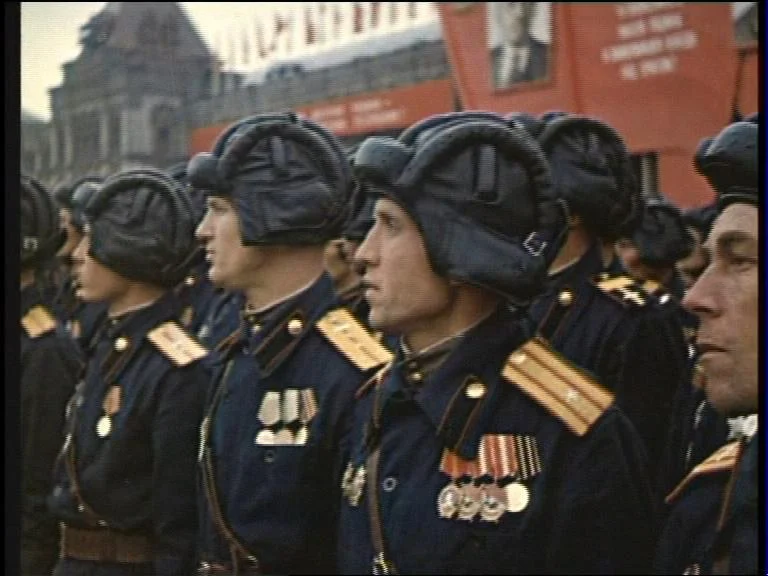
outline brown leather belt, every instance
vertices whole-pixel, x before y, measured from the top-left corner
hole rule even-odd
[[[153,562],[152,541],[144,534],[126,534],[107,529],[89,530],[81,529],[61,524],[61,556],[81,560],[101,562],[129,563],[133,564]]]

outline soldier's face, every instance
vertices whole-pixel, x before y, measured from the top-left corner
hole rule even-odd
[[[701,353],[700,364],[705,374],[704,385],[708,400],[722,415],[733,416],[757,412],[758,406],[758,266],[759,244],[758,211],[756,207],[744,204],[731,204],[716,220],[704,247],[710,258],[710,263],[683,300],[683,305],[700,318],[700,325],[697,337],[697,345]]]
[[[356,261],[366,269],[362,280],[366,287],[365,296],[370,305],[369,323],[375,328],[392,333],[408,334],[427,329],[438,319],[446,314],[452,302],[453,291],[447,280],[437,275],[432,269],[420,231],[408,214],[393,201],[384,198],[377,201],[374,212],[375,223],[355,255]]]
[[[72,254],[73,265],[72,274],[76,288],[76,296],[85,302],[94,302],[103,301],[110,302],[117,301],[126,293],[130,286],[130,282],[122,276],[108,268],[90,256],[89,252],[92,238],[86,233]]]
[[[207,210],[196,231],[196,236],[205,246],[206,259],[210,266],[208,273],[209,278],[214,285],[230,290],[245,290],[253,286],[264,259],[263,251],[257,247],[243,246],[241,239],[240,222],[238,215],[229,199],[221,197],[212,196],[207,199]]]

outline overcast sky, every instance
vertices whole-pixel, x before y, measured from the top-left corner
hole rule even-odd
[[[77,57],[81,48],[78,42],[79,29],[107,3],[104,2],[21,2],[21,101],[23,109],[46,120],[50,118],[48,89],[60,85],[62,81],[62,64]],[[275,12],[284,12],[303,8],[297,4],[314,4],[318,3],[262,2],[180,2],[182,6],[209,47],[215,50],[218,43],[222,58],[227,58],[228,47],[227,40],[230,35],[241,36],[243,30],[252,31],[258,15],[270,22]]]

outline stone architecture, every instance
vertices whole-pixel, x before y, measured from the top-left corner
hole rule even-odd
[[[81,29],[82,54],[64,65],[64,83],[50,90],[52,119],[48,124],[25,113],[22,118],[22,166],[50,187],[88,175],[107,175],[122,169],[151,165],[163,168],[187,158],[190,133],[200,127],[236,120],[246,115],[284,110],[307,104],[451,76],[438,20],[415,22],[415,28],[379,40],[359,42],[357,46],[341,47],[336,52],[298,61],[287,74],[285,63],[246,77],[232,72],[223,73],[178,2],[110,2]],[[364,46],[366,50],[358,54],[359,46]]]
[[[209,89],[213,59],[200,36],[176,2],[111,2],[81,28],[80,42],[83,50],[76,59],[63,65],[64,79],[61,85],[50,90],[52,121],[42,125],[30,118],[22,118],[22,163],[43,182],[51,186],[87,175],[107,175],[119,170],[147,165],[166,166],[185,158],[187,136],[186,109],[191,102],[205,98]]]

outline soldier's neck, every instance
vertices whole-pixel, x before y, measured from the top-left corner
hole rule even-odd
[[[314,246],[307,249],[296,248],[285,254],[278,254],[276,258],[270,258],[269,262],[255,274],[253,284],[244,290],[246,298],[247,308],[254,310],[265,310],[302,292],[316,281],[324,272],[322,253],[322,247],[317,251]]]
[[[550,276],[558,273],[579,261],[589,249],[592,244],[594,239],[581,223],[572,226],[564,243],[551,265],[548,272]]]
[[[456,288],[456,294],[452,304],[442,313],[435,317],[427,318],[403,331],[403,340],[409,350],[414,354],[421,354],[431,347],[439,345],[455,337],[463,335],[491,315],[497,308],[499,304],[499,298],[482,289],[471,286],[464,285]]]
[[[145,307],[149,306],[162,297],[166,290],[163,288],[147,284],[132,282],[120,296],[114,299],[109,302],[108,313],[108,318],[116,318]]]

